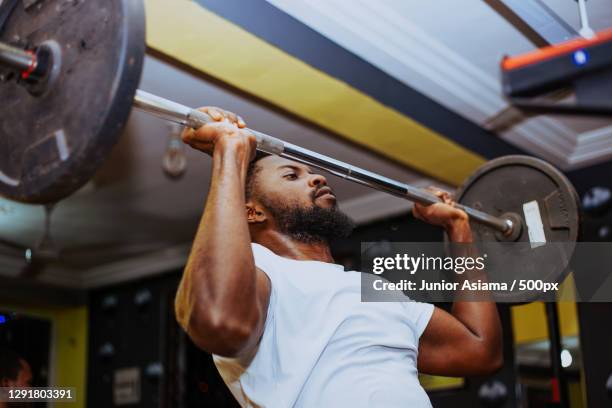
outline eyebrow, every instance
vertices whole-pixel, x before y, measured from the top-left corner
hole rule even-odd
[[[282,168],[287,168],[292,169],[298,171],[306,171],[310,174],[313,174],[313,172],[311,168],[310,167],[306,167],[305,170],[303,167],[299,167],[294,165],[282,165],[277,167],[277,170],[284,169]]]

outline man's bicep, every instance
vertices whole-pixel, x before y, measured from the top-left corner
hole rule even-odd
[[[465,369],[465,365],[469,362],[469,350],[473,347],[476,340],[474,334],[470,332],[468,328],[452,315],[440,308],[435,307],[431,318],[419,340],[419,345],[418,368],[420,372],[428,374],[443,375],[462,375]]]

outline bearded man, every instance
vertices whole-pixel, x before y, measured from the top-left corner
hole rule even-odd
[[[441,375],[458,376],[492,373],[502,365],[501,328],[495,302],[455,302],[450,313],[428,304],[413,301],[361,303],[361,273],[346,271],[334,262],[328,241],[350,234],[353,226],[349,218],[339,211],[336,198],[325,177],[307,166],[276,156],[256,156],[256,140],[237,115],[217,108],[201,108],[216,121],[195,130],[185,130],[183,141],[212,156],[212,179],[205,208],[179,288],[175,304],[177,319],[198,347],[211,353],[225,382],[242,407],[430,407],[430,402],[417,377],[418,372]],[[473,239],[467,215],[456,207],[447,193],[436,191],[442,202],[428,206],[414,205],[415,217],[444,228],[452,242],[469,243]]]

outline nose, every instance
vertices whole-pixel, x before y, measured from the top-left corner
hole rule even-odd
[[[327,181],[325,177],[321,175],[317,174],[313,174],[309,179],[309,183],[310,187],[318,187],[327,186]]]

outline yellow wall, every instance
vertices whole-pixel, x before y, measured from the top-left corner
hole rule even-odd
[[[516,306],[512,308],[512,317],[515,342],[518,344],[548,339],[548,333],[544,303],[539,302],[535,302],[526,305]],[[559,302],[558,307],[561,330],[562,336],[573,336],[578,334],[577,313],[575,303],[569,302]]]
[[[512,318],[515,343],[518,344],[548,339],[548,333],[544,303],[538,302],[512,307]],[[577,311],[575,302],[569,300],[574,299],[575,290],[573,276],[570,274],[560,287],[557,308],[559,314],[560,326],[562,336],[577,336],[579,331],[578,328]]]
[[[51,375],[53,382],[50,386],[65,387],[72,387],[76,388],[77,401],[70,403],[55,403],[54,408],[84,408],[86,404],[86,390],[88,311],[86,307],[64,308],[34,308],[25,306],[5,305],[0,305],[1,309],[13,311],[34,317],[51,320],[52,326],[51,340],[53,346],[51,360],[53,364]]]

